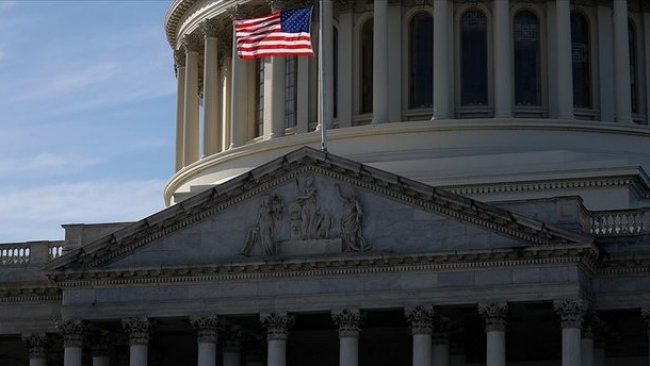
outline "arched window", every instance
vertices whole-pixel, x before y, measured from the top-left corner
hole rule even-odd
[[[513,28],[515,75],[515,105],[524,105],[537,106],[541,104],[540,65],[540,41],[539,22],[537,17],[532,11],[521,11],[515,14]]]
[[[461,21],[461,104],[465,106],[488,105],[487,79],[487,19],[485,15],[482,11],[475,9],[466,11],[462,16]]]
[[[297,59],[296,55],[291,57],[287,57],[285,61],[285,128],[295,127],[297,123]]]
[[[258,59],[255,66],[256,68],[256,110],[255,137],[263,135],[264,113],[264,60]]]
[[[630,20],[628,25],[629,45],[630,78],[631,92],[631,105],[633,113],[639,113],[639,104],[638,81],[637,54],[637,37],[636,33],[635,28],[631,20]]]
[[[361,63],[361,71],[360,96],[361,98],[360,113],[372,113],[373,95],[373,20],[369,18],[363,25],[361,29],[360,39],[361,43],[361,55],[360,59]]]
[[[591,84],[590,45],[589,25],[585,16],[576,12],[571,12],[571,30],[572,52],[573,91],[573,97],[574,107],[587,108],[591,108]]]
[[[412,17],[409,27],[409,108],[417,108],[432,107],[433,103],[433,17],[427,13],[422,12]]]

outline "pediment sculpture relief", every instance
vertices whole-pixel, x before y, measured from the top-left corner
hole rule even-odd
[[[296,190],[295,197],[288,200],[288,220],[282,215],[285,211],[282,197],[278,194],[264,195],[259,203],[257,224],[248,231],[245,244],[241,251],[242,256],[250,256],[254,252],[254,248],[258,247],[262,256],[274,256],[282,254],[312,254],[340,252],[360,252],[372,249],[363,236],[363,211],[361,201],[354,191],[345,193],[337,183],[325,190],[336,193],[327,195],[319,192],[316,180],[310,175],[301,180],[296,180]],[[320,201],[324,197],[336,197],[334,201]]]

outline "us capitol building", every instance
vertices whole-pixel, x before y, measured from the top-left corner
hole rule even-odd
[[[650,3],[640,0],[495,0],[489,1],[407,0],[327,1],[314,7],[312,42],[325,55],[324,70],[315,57],[240,60],[233,49],[232,21],[264,15],[275,9],[308,5],[307,1],[175,0],[169,6],[164,25],[173,52],[178,83],[175,171],[165,188],[166,209],[136,222],[65,225],[64,241],[9,243],[0,246],[0,366],[93,365],[310,366],[463,366],[620,366],[648,365],[650,302]],[[328,129],[329,153],[319,150],[321,129]],[[331,88],[319,96],[319,74]],[[330,118],[319,119],[321,99]]]

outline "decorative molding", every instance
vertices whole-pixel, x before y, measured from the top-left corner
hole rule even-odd
[[[220,22],[213,18],[204,20],[200,23],[199,27],[204,37],[205,38],[218,37],[223,30],[223,28]]]
[[[344,309],[340,311],[332,313],[332,319],[338,328],[338,332],[339,338],[359,338],[361,317],[361,312],[357,309]]]
[[[22,340],[28,352],[30,359],[45,359],[47,354],[47,350],[49,346],[50,341],[46,333],[33,333],[31,334],[27,334],[22,336]]]
[[[293,325],[295,321],[294,316],[284,313],[280,313],[275,312],[267,314],[260,314],[260,320],[263,326],[267,332],[267,341],[276,340],[286,340],[288,337],[288,331]]]
[[[585,307],[582,299],[560,299],[553,302],[554,308],[557,314],[560,316],[562,328],[581,328],[585,313]]]
[[[153,325],[150,320],[146,317],[132,317],[130,318],[122,319],[122,326],[125,331],[128,335],[129,339],[129,345],[143,345],[147,346],[149,344],[150,332],[152,331]]]
[[[43,283],[42,286],[37,286],[33,284],[23,285],[25,286],[19,284],[5,287],[0,286],[0,303],[31,302],[41,303],[50,302],[60,302],[62,299],[62,293],[60,287],[53,287],[51,283]]]
[[[85,329],[85,325],[82,320],[78,320],[65,320],[61,323],[57,325],[59,332],[63,337],[64,348],[72,347],[76,347],[81,348],[83,344],[83,341]]]
[[[218,338],[218,329],[222,320],[218,316],[214,315],[212,316],[198,316],[190,318],[190,323],[197,335],[197,343],[216,343]]]
[[[486,303],[478,304],[478,311],[481,317],[485,318],[485,328],[486,332],[498,331],[503,332],[506,330],[507,319],[508,311],[509,311],[508,304],[504,302],[505,303]]]
[[[413,308],[409,308],[405,309],[405,315],[408,323],[411,330],[412,335],[425,334],[432,334],[432,330],[433,306],[417,306]]]

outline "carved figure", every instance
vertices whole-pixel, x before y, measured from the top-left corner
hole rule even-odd
[[[366,251],[370,249],[370,247],[366,242],[362,232],[363,222],[363,213],[360,203],[356,197],[345,197],[341,192],[340,186],[337,183],[336,188],[338,196],[343,202],[343,211],[340,222],[340,232],[344,251]]]
[[[259,244],[265,256],[272,256],[278,254],[277,244],[275,240],[275,235],[276,229],[281,225],[282,211],[282,202],[278,195],[271,196],[263,196],[259,208],[257,225],[249,231],[244,248],[241,251],[241,255],[248,256],[254,245]]]
[[[302,240],[328,238],[331,227],[331,217],[327,212],[322,212],[318,205],[317,192],[313,176],[307,176],[301,189],[299,182],[295,181],[300,193],[295,202],[290,207],[290,215],[292,219],[291,228],[291,232],[292,238],[298,238]]]

